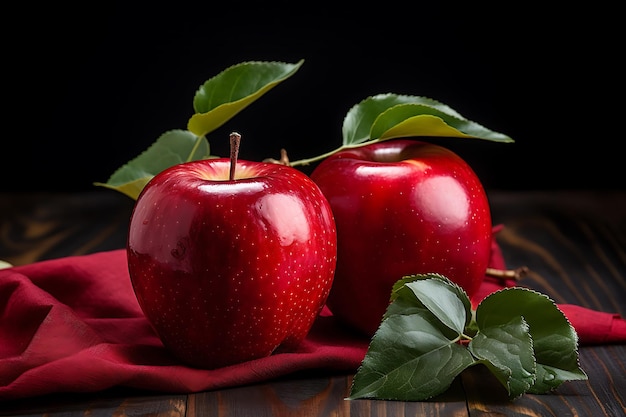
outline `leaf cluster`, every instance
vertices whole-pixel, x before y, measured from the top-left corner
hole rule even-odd
[[[136,200],[141,191],[154,175],[173,165],[190,161],[217,157],[211,154],[207,135],[213,132],[276,86],[295,74],[303,64],[304,59],[295,63],[252,61],[240,63],[227,68],[201,85],[196,92],[193,99],[194,112],[188,121],[186,129],[176,129],[165,132],[147,149],[114,172],[105,183],[97,182],[93,184],[118,191]],[[388,93],[368,97],[351,108],[345,117],[342,128],[342,144],[336,149],[312,158],[291,162],[291,166],[305,165],[322,159],[342,149],[400,137],[443,137],[474,138],[502,142],[514,142],[510,137],[490,130],[465,118],[445,104],[425,97]]]
[[[567,380],[586,380],[588,375],[579,367],[578,352],[578,338],[574,329],[555,303],[545,295],[529,289],[517,287],[503,289],[488,296],[473,311],[469,298],[463,289],[440,274],[421,274],[404,277],[394,285],[389,305],[378,329],[371,341],[367,352],[353,380],[349,399],[367,398],[388,400],[423,401],[445,392],[458,375],[471,366],[485,365],[507,391],[511,400],[527,393],[542,394],[550,392]]]

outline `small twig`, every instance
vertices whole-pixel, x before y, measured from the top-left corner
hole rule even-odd
[[[265,162],[279,164],[288,166],[292,166],[291,165],[286,149],[285,150],[284,148],[280,150],[280,155],[281,155],[279,160],[277,160],[273,158],[267,158],[262,161]]]
[[[512,279],[517,281],[522,279],[527,275],[529,271],[528,267],[524,266],[511,270],[507,269],[507,270],[492,268],[487,268],[486,275],[491,276],[497,278],[508,279]]]

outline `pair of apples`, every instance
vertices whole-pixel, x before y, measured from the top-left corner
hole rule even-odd
[[[341,322],[367,336],[373,336],[387,307],[393,284],[407,274],[437,272],[457,283],[471,296],[478,288],[487,269],[490,252],[492,223],[487,195],[476,174],[466,162],[447,148],[413,139],[394,139],[343,150],[324,159],[309,176],[290,166],[223,158],[203,160],[172,166],[152,178],[138,198],[131,219],[127,246],[130,277],[140,306],[167,348],[185,363],[202,368],[222,367],[294,349],[305,338],[325,304]]]

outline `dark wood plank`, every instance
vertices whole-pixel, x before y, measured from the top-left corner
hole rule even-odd
[[[498,239],[509,267],[528,266],[531,273],[519,283],[543,292],[558,303],[571,303],[601,311],[616,313],[626,316],[626,206],[626,194],[622,192],[569,191],[524,193],[504,192],[494,193],[491,197],[494,222],[505,226]],[[465,374],[464,385],[468,392],[470,410],[496,414],[501,413],[525,415],[593,415],[622,416],[626,414],[626,372],[625,368],[626,345],[580,347],[580,364],[589,377],[589,381],[567,381],[552,394],[539,396],[527,394],[511,403],[495,400],[488,390],[475,388],[480,380],[472,373]]]
[[[374,400],[345,400],[349,393],[352,375],[340,375],[297,378],[291,377],[268,383],[189,395],[187,417],[198,417],[206,415],[263,417],[268,416],[294,417],[307,416],[314,417],[331,416],[335,417],[348,416],[392,416],[396,417],[440,415],[461,416],[467,415],[466,399],[459,381],[445,394],[429,401],[419,402],[386,401]]]
[[[23,265],[37,261],[75,255],[80,255],[102,251],[123,248],[126,242],[127,230],[134,201],[118,192],[106,189],[99,189],[92,192],[74,194],[70,193],[0,194],[0,259],[8,262],[13,265]]]
[[[153,416],[184,417],[187,413],[187,395],[166,395],[148,394],[125,390],[111,390],[106,392],[96,393],[87,393],[79,394],[67,393],[51,395],[29,399],[0,403],[0,416],[40,416],[61,415],[65,417],[104,416],[126,417]]]
[[[519,283],[533,288],[549,296],[558,303],[571,303],[598,310],[626,315],[626,192],[543,192],[527,193],[499,192],[491,195],[494,223],[505,225],[504,230],[497,236],[507,263],[510,268],[525,265],[530,268],[530,274]]]

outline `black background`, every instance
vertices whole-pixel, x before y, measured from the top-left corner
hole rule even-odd
[[[0,191],[93,190],[95,181],[105,182],[114,170],[140,153],[167,130],[184,128],[193,112],[192,99],[199,85],[231,65],[250,60],[295,62],[305,59],[301,69],[208,137],[215,155],[227,155],[228,132],[235,129],[243,134],[241,158],[258,160],[278,156],[281,146],[288,149],[292,160],[315,156],[340,146],[342,121],[350,107],[371,95],[387,92],[427,96],[445,103],[469,119],[514,138],[514,145],[458,139],[437,141],[457,152],[471,164],[488,189],[623,188],[621,144],[625,135],[621,119],[623,50],[617,11],[595,5],[594,9],[568,9],[519,7],[511,3],[493,8],[473,5],[447,6],[443,3],[398,3],[325,5],[321,3],[185,3],[133,5],[98,1],[70,7],[54,4],[22,6],[4,14],[3,143]]]

